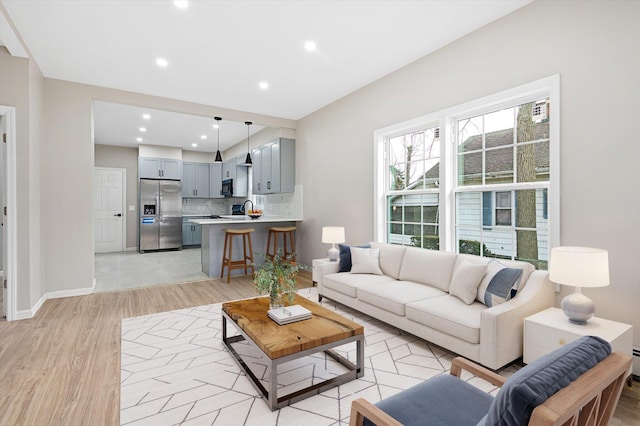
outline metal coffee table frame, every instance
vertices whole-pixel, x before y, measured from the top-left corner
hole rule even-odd
[[[260,391],[272,411],[278,409],[352,380],[364,376],[364,334],[360,334],[275,359],[272,359],[260,349],[256,343],[228,316],[226,312],[222,311],[223,342],[239,365],[251,380],[256,388]],[[277,396],[277,371],[280,364],[314,354],[319,352],[324,352],[349,370],[342,374],[321,382],[280,397]],[[270,369],[269,380],[269,390],[265,388],[241,357],[232,346],[233,342],[246,341],[253,348],[262,354],[267,361]],[[331,349],[351,342],[356,342],[357,361],[355,365],[350,361]],[[240,335],[227,336],[227,320],[231,323]]]

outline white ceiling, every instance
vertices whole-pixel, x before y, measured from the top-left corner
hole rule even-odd
[[[177,147],[192,151],[213,152],[217,150],[218,132],[213,127],[215,120],[211,117],[198,116],[99,101],[94,101],[94,138],[96,144],[136,147],[141,144],[146,144]],[[254,123],[248,128],[244,123],[229,121],[224,119],[220,121],[220,150],[224,151],[239,142],[246,140],[248,130],[251,136],[266,127]],[[142,114],[148,114],[150,118],[144,119]],[[143,138],[142,142],[136,141],[138,137]],[[140,131],[140,127],[146,128],[144,132]],[[206,139],[201,139],[202,135],[206,135]],[[192,147],[193,143],[197,143],[197,147]]]
[[[28,50],[38,64],[45,77],[113,88],[225,108],[292,119],[298,119],[527,4],[532,0],[257,0],[190,0],[187,9],[179,9],[169,0],[0,0]],[[120,119],[115,125],[111,118],[95,114],[97,143],[138,145],[133,134],[125,134],[125,128],[140,120],[141,109],[123,106],[120,112],[112,106],[102,105],[111,115]],[[188,124],[166,128],[150,143],[166,145],[178,139],[188,146],[204,132],[194,121],[210,126],[211,119],[196,117]],[[12,54],[19,54],[21,46],[6,24],[0,19],[0,44],[4,43]],[[226,146],[233,132],[222,127],[220,144]],[[315,52],[306,51],[303,44],[311,39],[318,45]],[[158,67],[155,62],[158,57],[166,58],[170,64],[165,68]],[[257,86],[262,80],[270,84],[266,91]]]

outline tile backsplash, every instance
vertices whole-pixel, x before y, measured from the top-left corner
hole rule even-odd
[[[262,195],[255,195],[250,198],[254,203],[255,208],[263,210],[267,216],[280,216],[290,218],[302,218],[302,185],[296,185],[293,193],[274,194]],[[182,215],[201,215],[205,216],[215,214],[219,215],[224,214],[230,214],[232,204],[239,204],[244,202],[247,198],[208,199],[183,198],[182,203]]]

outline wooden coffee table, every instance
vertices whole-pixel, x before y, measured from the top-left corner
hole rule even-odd
[[[264,397],[272,411],[360,377],[364,376],[364,327],[303,297],[296,295],[295,304],[303,306],[312,312],[312,318],[282,326],[278,325],[267,316],[269,305],[268,296],[222,303],[222,315],[223,341],[238,363]],[[323,351],[348,369],[346,372],[327,380],[283,396],[277,396],[277,378],[278,366],[289,361],[311,355]],[[231,344],[245,340],[250,345],[263,354],[270,369],[269,377],[267,390]],[[356,343],[356,365],[331,349],[352,342]],[[239,335],[227,337],[227,320],[235,327]]]

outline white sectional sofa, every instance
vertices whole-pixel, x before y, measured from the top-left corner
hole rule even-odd
[[[354,273],[363,270],[360,263],[355,264],[351,272],[338,272],[339,262],[324,270],[318,281],[320,300],[325,297],[360,311],[419,337],[493,369],[498,369],[522,356],[523,344],[523,318],[552,306],[554,301],[554,287],[545,271],[536,271],[530,263],[497,259],[372,242],[365,254],[371,257],[377,254],[380,271],[376,273]],[[495,289],[497,270],[509,268],[500,273],[501,277],[522,275],[515,285],[517,292],[513,297],[491,297],[487,288]],[[362,260],[362,249],[357,252],[358,261]]]

